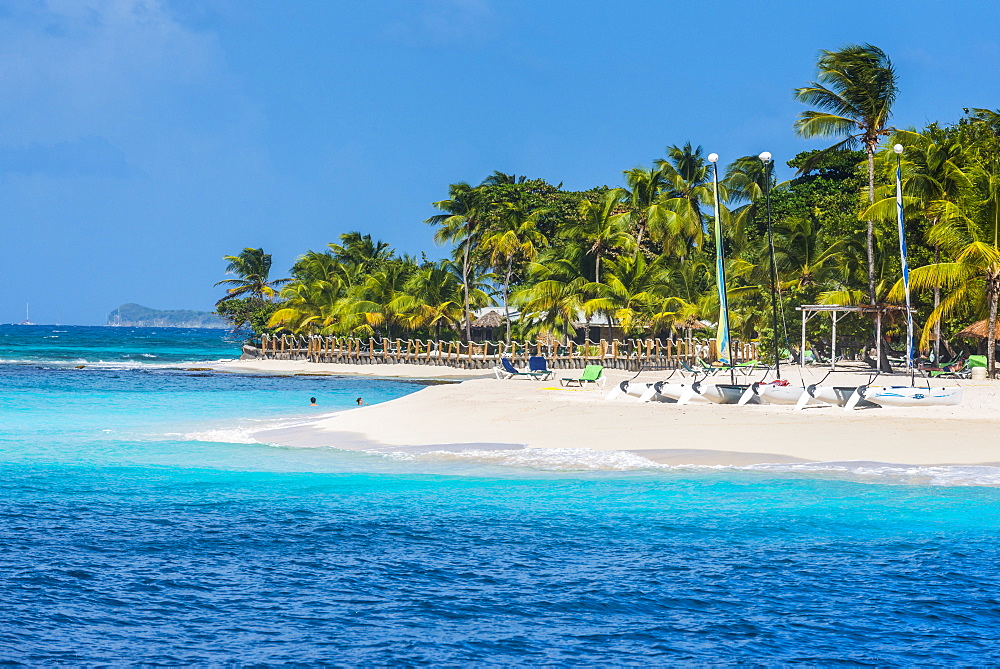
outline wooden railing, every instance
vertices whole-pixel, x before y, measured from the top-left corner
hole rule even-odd
[[[470,342],[375,338],[357,338],[311,335],[264,335],[254,346],[245,348],[249,355],[269,359],[355,364],[422,364],[474,369],[488,369],[498,364],[503,356],[509,358],[517,364],[524,364],[529,356],[540,355],[545,357],[549,366],[555,369],[581,368],[588,364],[600,364],[606,367],[639,371],[643,368],[670,369],[680,367],[683,362],[693,366],[700,360],[711,363],[717,360],[716,340],[703,338],[661,339],[587,340],[583,343],[523,342]],[[736,363],[757,359],[756,342],[734,342],[732,349]]]

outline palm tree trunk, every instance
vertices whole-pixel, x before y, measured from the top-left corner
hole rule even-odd
[[[987,354],[988,356],[988,368],[990,378],[995,378],[996,372],[995,368],[996,330],[998,307],[998,298],[1000,298],[1000,275],[994,273],[988,280],[987,288],[990,307],[989,315],[988,346]]]
[[[940,324],[940,318],[935,322],[934,329],[935,340],[934,345],[934,361],[936,365],[940,365],[940,335],[941,331]],[[934,288],[933,302],[934,310],[938,308],[940,301],[940,287],[936,284]],[[939,246],[935,245],[935,264],[940,264],[940,250]],[[932,222],[932,226],[936,224],[936,219]]]
[[[470,301],[468,279],[470,269],[469,264],[469,241],[467,238],[464,250],[462,271],[463,275],[464,308],[465,312],[465,340],[467,344],[471,340],[471,322]]]
[[[869,294],[871,302],[874,306],[877,300],[875,292],[875,269],[874,254],[873,231],[873,221],[867,220],[867,227],[866,245],[868,265],[868,274]],[[869,179],[868,187],[869,201],[870,206],[875,203],[874,147],[867,146],[868,175]]]
[[[875,306],[879,306],[875,288],[875,269],[873,221],[868,219],[867,224],[866,246],[868,265],[868,284],[871,303]],[[891,368],[888,363],[886,348],[881,333],[881,326],[882,314],[881,310],[876,310],[876,345],[879,350],[878,368],[884,372],[890,372]],[[866,144],[869,183],[868,183],[869,205],[874,204],[875,200],[874,145]]]
[[[509,282],[512,271],[512,266],[513,262],[512,259],[508,261],[504,279],[503,294],[504,308],[506,327],[506,341],[509,345],[511,338],[511,331],[509,307],[508,300]]]

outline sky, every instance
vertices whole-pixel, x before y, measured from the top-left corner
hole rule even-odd
[[[721,155],[720,163],[768,149],[779,166],[799,152],[831,143],[797,138],[791,126],[803,106],[792,99],[792,90],[814,79],[818,50],[871,42],[886,51],[895,65],[900,90],[892,122],[903,127],[958,120],[964,107],[1000,108],[1000,24],[997,0],[879,2],[846,0],[836,3],[757,0],[707,1],[601,0],[18,0],[0,4],[0,323],[20,321],[29,302],[34,323],[103,324],[114,307],[129,301],[160,309],[209,309],[222,294],[223,256],[259,246],[274,256],[272,277],[284,277],[295,258],[356,229],[390,243],[400,252],[445,257],[423,220],[435,213],[430,203],[446,198],[451,182],[477,183],[495,170],[543,178],[572,190],[623,185],[622,171],[661,158],[667,145],[689,142]]]

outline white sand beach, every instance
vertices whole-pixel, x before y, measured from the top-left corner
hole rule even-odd
[[[916,465],[1000,463],[1000,382],[960,380],[936,381],[936,385],[962,385],[965,394],[962,405],[952,407],[884,408],[848,411],[832,406],[811,406],[800,412],[788,406],[643,403],[629,396],[606,401],[607,390],[635,373],[607,369],[607,387],[561,388],[558,378],[580,374],[578,370],[560,370],[552,381],[482,378],[485,372],[413,365],[379,365],[359,366],[273,361],[241,361],[223,366],[230,371],[355,374],[417,378],[470,378],[460,383],[432,386],[387,403],[342,411],[305,425],[258,433],[258,441],[304,447],[330,447],[371,450],[448,450],[498,448],[581,448],[602,451],[630,451],[664,464],[743,465],[763,463],[865,461]],[[858,385],[868,380],[866,374],[837,372],[836,385]],[[827,370],[806,368],[802,377],[809,383],[818,381]],[[657,381],[667,375],[651,371],[640,376],[639,381]],[[884,377],[879,383],[906,384],[906,377]],[[792,366],[784,376],[796,380],[800,370]]]

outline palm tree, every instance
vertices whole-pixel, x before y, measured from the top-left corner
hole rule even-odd
[[[594,283],[601,283],[601,261],[604,255],[617,250],[630,251],[636,247],[635,240],[628,231],[628,226],[622,200],[627,192],[623,189],[617,188],[609,191],[596,203],[586,199],[580,202],[579,209],[580,219],[566,226],[563,232],[565,237],[578,239],[588,247],[586,253],[594,260]]]
[[[506,185],[513,185],[522,184],[528,181],[528,177],[523,175],[507,174],[499,171],[495,171],[480,184],[485,186]]]
[[[735,248],[734,252],[738,254],[744,247],[747,242],[747,234],[754,221],[760,219],[767,186],[767,170],[758,156],[744,156],[737,159],[727,167],[725,178],[720,186],[725,184],[729,206],[738,205],[730,212],[730,225],[726,236]],[[776,188],[775,178],[772,171],[770,179],[770,189],[773,194]]]
[[[660,203],[669,214],[656,219],[658,224],[650,227],[652,236],[663,244],[664,252],[686,258],[692,248],[700,248],[707,228],[702,211],[702,206],[712,206],[714,199],[711,172],[701,146],[693,147],[689,141],[683,146],[667,146],[668,158],[655,161],[661,171],[668,186],[662,192]],[[724,185],[720,185],[720,198],[727,198]]]
[[[1000,147],[1000,113],[977,109],[970,115],[968,124],[962,129],[961,138],[966,150],[964,175],[969,183],[968,193],[958,207],[942,207],[944,215],[928,234],[929,242],[951,253],[952,262],[940,262],[914,269],[911,273],[911,286],[917,290],[935,288],[950,289],[949,293],[931,313],[921,339],[922,346],[929,336],[929,328],[939,323],[942,318],[954,314],[963,314],[988,319],[987,355],[990,375],[996,376],[996,329],[1000,296],[1000,176],[1000,160],[996,155]]]
[[[519,328],[521,336],[530,336],[543,331],[552,333],[561,332],[567,340],[576,333],[574,323],[582,312],[588,320],[592,313],[587,313],[586,304],[591,294],[591,284],[581,275],[579,264],[573,259],[561,257],[551,250],[548,254],[529,264],[528,271],[529,281],[515,291],[510,301],[521,309]]]
[[[268,325],[272,327],[284,327],[296,333],[307,331],[325,331],[336,324],[336,308],[338,301],[344,298],[344,287],[342,283],[322,280],[305,282],[294,282],[284,287],[281,292],[282,302],[281,307],[271,315]]]
[[[328,245],[332,252],[333,258],[343,266],[356,267],[365,273],[369,273],[381,267],[393,258],[395,253],[389,244],[380,240],[374,240],[370,234],[364,235],[356,231],[340,235],[341,244],[332,243]]]
[[[987,316],[989,329],[987,356],[990,374],[995,376],[995,333],[1000,292],[1000,250],[992,241],[992,225],[962,216],[942,221],[930,231],[930,240],[953,254],[954,261],[937,263],[913,269],[910,275],[912,289],[920,290],[938,287],[949,291],[929,317],[921,339],[921,345],[925,345],[932,327],[944,317],[952,315],[965,315],[979,319]],[[898,287],[893,294],[894,298],[900,292]]]
[[[385,336],[392,337],[397,326],[406,326],[406,317],[401,311],[397,298],[405,292],[405,286],[417,267],[413,258],[406,256],[388,261],[376,271],[368,275],[364,283],[353,288],[341,305],[338,316],[353,333],[358,334],[371,335],[379,333]]]
[[[910,217],[914,214],[924,217],[931,229],[942,220],[957,215],[960,196],[972,183],[962,168],[968,152],[956,134],[946,132],[934,123],[919,133],[908,131],[897,132],[892,140],[906,144],[901,162],[904,199],[904,205]],[[896,220],[897,206],[894,186],[888,184],[884,189],[883,197],[872,205],[862,215],[867,219]],[[879,155],[886,173],[894,173],[896,166],[896,154],[888,148]],[[940,319],[934,323],[935,360],[939,357],[940,331]],[[933,309],[940,305],[940,287],[933,287]],[[933,244],[934,263],[941,262],[940,247]],[[926,338],[922,338],[921,346],[927,346]]]
[[[610,314],[612,323],[617,323],[625,334],[636,334],[671,326],[688,305],[683,299],[670,294],[672,274],[666,264],[667,257],[662,255],[651,261],[647,261],[643,253],[638,252],[607,261],[604,283],[593,285],[593,291],[596,296],[587,303],[586,308],[591,311]]]
[[[227,294],[216,303],[217,305],[228,299],[248,296],[261,302],[274,297],[278,293],[274,288],[290,281],[286,278],[282,279],[268,280],[272,262],[271,254],[265,254],[261,248],[254,249],[247,247],[237,256],[223,256],[229,263],[224,271],[228,274],[233,274],[240,278],[226,279],[218,282],[214,285],[228,285],[233,287],[227,289]]]
[[[487,232],[482,244],[483,250],[489,255],[490,263],[494,268],[503,269],[502,293],[506,326],[506,339],[510,342],[509,288],[515,260],[519,259],[527,261],[533,260],[540,249],[547,241],[544,236],[538,229],[538,221],[548,210],[539,208],[531,209],[523,204],[505,203],[497,216],[497,221]]]
[[[404,285],[403,292],[395,297],[392,308],[402,314],[405,322],[411,329],[434,328],[435,339],[440,339],[442,326],[451,327],[457,326],[463,317],[461,280],[453,271],[454,265],[447,260],[440,263],[426,262],[414,271]]]
[[[650,226],[661,230],[675,214],[664,207],[662,193],[669,185],[666,172],[663,167],[648,169],[641,167],[637,167],[624,171],[628,188],[629,221],[636,232],[636,244],[641,248],[643,240]]]
[[[888,126],[892,106],[897,94],[896,78],[891,61],[881,49],[869,44],[861,45],[849,45],[837,51],[820,51],[817,80],[804,87],[795,89],[795,96],[801,102],[819,109],[802,112],[794,125],[796,132],[804,138],[845,136],[843,140],[817,155],[817,160],[830,151],[863,147],[867,155],[869,204],[875,202],[875,171],[874,158],[879,142],[894,129]],[[874,242],[873,220],[867,220],[868,287],[870,300],[876,305]]]
[[[461,258],[461,274],[464,297],[465,331],[465,342],[469,341],[471,337],[470,278],[478,244],[484,226],[485,214],[483,204],[475,189],[465,182],[450,185],[449,192],[449,199],[433,203],[434,207],[446,213],[432,216],[424,222],[441,227],[435,234],[435,241],[440,244],[451,243],[456,244],[456,257]]]
[[[826,285],[829,281],[841,278],[850,270],[844,265],[859,249],[853,240],[842,238],[827,244],[823,242],[822,226],[817,212],[811,217],[792,217],[774,227],[775,247],[775,261],[780,287],[802,291],[809,287]],[[763,276],[767,271],[763,266],[758,269],[758,275]]]

